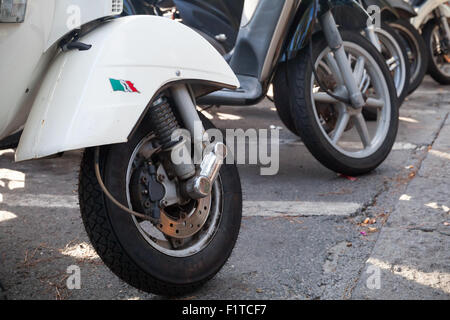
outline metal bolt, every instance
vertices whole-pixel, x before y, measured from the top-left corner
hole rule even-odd
[[[166,207],[168,203],[166,200],[161,200],[160,203],[161,208],[162,207]]]

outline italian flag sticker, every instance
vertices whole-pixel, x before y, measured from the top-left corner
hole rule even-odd
[[[130,81],[122,80],[118,80],[110,78],[109,78],[111,85],[114,91],[131,92],[135,92],[140,93],[135,87],[133,83]]]

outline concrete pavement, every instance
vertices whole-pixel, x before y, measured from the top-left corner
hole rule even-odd
[[[416,175],[408,185],[383,229],[365,266],[365,275],[359,281],[353,297],[368,299],[378,298],[389,299],[421,299],[425,298],[448,299],[450,295],[450,186],[449,182],[450,172],[450,117],[445,122],[436,139],[428,151]],[[371,291],[372,283],[370,278],[375,272],[379,273],[379,288]]]

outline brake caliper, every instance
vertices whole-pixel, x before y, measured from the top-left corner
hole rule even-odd
[[[144,213],[155,219],[160,219],[160,201],[164,198],[165,192],[165,188],[157,179],[157,174],[155,165],[151,162],[144,161],[141,165],[136,168],[132,174],[130,186],[131,190],[131,202],[134,210]]]

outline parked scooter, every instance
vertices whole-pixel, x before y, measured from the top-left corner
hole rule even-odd
[[[410,68],[406,47],[403,40],[391,26],[387,22],[383,20],[383,14],[386,10],[395,11],[390,5],[382,0],[358,0],[366,10],[372,9],[373,21],[364,29],[364,33],[383,55],[390,70],[397,90],[397,95],[400,107],[409,91]]]
[[[428,65],[428,73],[438,82],[445,85],[450,84],[450,6],[446,0],[417,0],[419,1],[411,1],[419,15],[412,19],[412,24],[417,28],[422,30],[422,35],[426,44],[430,58]]]
[[[221,141],[210,142],[205,131],[213,125],[198,114],[195,105],[196,97],[225,87],[231,89],[238,87],[239,82],[229,66],[207,41],[188,27],[168,19],[152,16],[116,17],[122,13],[122,0],[2,0],[0,4],[0,139],[25,126],[15,156],[17,161],[36,159],[73,149],[86,148],[81,163],[79,179],[79,202],[83,221],[91,242],[104,263],[120,278],[141,290],[168,295],[182,294],[196,289],[216,274],[229,257],[238,235],[241,218],[242,197],[238,172],[235,165],[221,165],[227,149]],[[205,150],[199,165],[190,158],[190,142],[177,133],[177,128],[188,129],[195,149]],[[172,151],[185,151],[181,162],[171,160]]]
[[[279,114],[290,130],[299,134],[307,147],[320,162],[332,170],[351,175],[363,174],[376,168],[387,156],[395,139],[398,123],[398,107],[395,86],[383,57],[365,38],[354,32],[346,31],[342,33],[343,43],[337,28],[332,12],[336,15],[339,25],[349,29],[361,30],[366,27],[369,17],[363,8],[355,1],[292,1],[247,0],[244,4],[241,27],[234,48],[228,56],[230,65],[240,79],[241,87],[236,91],[222,90],[197,100],[202,105],[251,105],[264,98],[273,79],[277,107],[283,105],[287,121]],[[173,0],[177,7],[181,7],[180,17],[186,16],[186,11],[193,10],[212,12],[211,16],[218,15],[218,11],[208,6],[200,6],[201,1]],[[377,123],[370,131],[361,113],[375,109]],[[361,142],[355,149],[356,143],[348,143],[341,141],[344,131],[347,136],[357,135]],[[211,6],[220,5],[223,1],[214,1]],[[314,23],[319,16],[320,26]],[[355,18],[349,21],[348,14]],[[217,21],[218,17],[206,21]],[[183,7],[182,2],[188,3]]]
[[[245,1],[241,26],[230,62],[242,85],[236,92],[225,89],[200,98],[198,103],[209,105],[251,105],[264,98],[275,74],[283,74],[284,82],[275,88],[275,96],[284,100],[285,105],[289,105],[294,125],[306,146],[319,161],[331,170],[351,175],[366,173],[377,167],[387,156],[395,139],[398,123],[398,110],[395,87],[384,59],[374,46],[357,32],[345,31],[339,32],[332,12],[344,13],[355,18],[350,21],[338,13],[339,24],[350,28],[366,26],[368,15],[360,5],[352,1],[334,3],[327,1],[318,1],[278,1],[262,0],[255,4],[251,1]],[[379,120],[369,130],[361,112],[367,108],[376,108]],[[349,144],[343,141],[344,132],[347,137],[358,137],[359,142]],[[315,24],[317,16],[321,24]]]
[[[353,175],[365,173],[377,167],[384,159],[387,153],[381,152],[395,140],[397,121],[395,114],[398,108],[395,92],[395,84],[392,92],[390,73],[381,55],[376,53],[376,48],[354,32],[347,31],[343,33],[345,42],[358,49],[343,49],[333,54],[329,48],[334,45],[340,47],[340,42],[327,44],[325,39],[330,39],[338,33],[331,11],[335,14],[339,24],[347,28],[361,30],[367,26],[368,16],[364,9],[354,1],[334,2],[320,1],[322,11],[318,12],[318,1],[308,1],[301,3],[297,1],[255,1],[247,0],[244,5],[241,25],[234,48],[226,56],[241,82],[241,88],[237,91],[222,90],[197,100],[199,103],[211,105],[249,105],[257,102],[265,96],[270,83],[274,78],[275,103],[281,118],[287,125],[290,130],[299,134],[307,147],[319,161],[332,170]],[[210,14],[211,19],[204,19],[205,26],[220,19],[220,10],[216,10],[224,1],[216,1],[203,5],[204,1],[174,0],[182,20],[187,23],[183,17],[196,16],[205,10],[204,15]],[[389,108],[384,109],[379,99],[376,103],[370,98],[359,107],[355,107],[358,103],[349,99],[348,92],[355,97],[361,95],[361,90],[365,93],[388,101]],[[348,131],[347,135],[356,134],[362,141],[360,148],[347,148],[341,140],[344,131]],[[316,50],[329,51],[319,57],[319,52],[314,52],[311,60],[308,47],[311,36],[315,31],[320,31],[320,27],[314,23],[317,15],[321,17],[320,21],[323,32],[316,32],[312,41]],[[370,132],[361,113],[375,109],[376,128]],[[380,69],[376,75],[368,73],[369,66],[366,61]],[[291,68],[298,68],[288,76],[287,65]],[[314,61],[317,72],[311,68],[310,60]],[[355,71],[357,78],[348,77]],[[382,125],[383,118],[390,123]],[[349,22],[348,15],[356,18]],[[387,113],[380,115],[382,108]],[[329,92],[337,88],[338,92]]]
[[[380,28],[365,28],[370,40],[375,44],[385,57],[391,69],[397,90],[399,100],[401,103],[410,91],[410,83],[417,88],[426,72],[426,66],[421,61],[428,61],[422,57],[420,53],[426,52],[422,37],[407,20],[407,17],[411,17],[416,15],[413,7],[401,0],[390,0],[386,2],[382,0],[365,0],[360,2],[365,8],[374,5],[379,9],[383,23]],[[177,15],[184,24],[208,34],[208,39],[221,53],[226,52],[225,58],[229,61],[239,29],[239,20],[241,16],[243,0],[232,1],[216,0],[212,1],[196,0],[175,0],[172,2],[176,5]],[[151,2],[154,7],[158,7],[158,0],[126,0],[131,2],[138,1]],[[393,29],[401,32],[405,40],[401,38]],[[390,24],[400,19],[398,26]]]
[[[408,57],[408,53],[405,41],[401,37],[383,18],[389,17],[386,13],[398,15],[394,8],[383,0],[358,0],[367,10],[371,10],[374,15],[372,23],[367,26],[363,32],[377,48],[385,59],[395,83],[399,108],[409,93],[409,89],[411,76],[411,71]],[[364,116],[366,120],[376,120],[377,116],[376,110],[368,109],[364,111]]]
[[[427,72],[429,57],[427,48],[424,40],[418,30],[411,24],[410,20],[418,15],[417,14],[412,5],[402,0],[385,0],[390,6],[382,6],[381,16],[383,21],[388,23],[391,27],[395,29],[399,35],[403,38],[407,51],[411,71],[410,72],[409,94],[415,91],[420,85]]]
[[[224,44],[223,49],[218,49],[219,51],[228,53],[225,57],[228,61],[231,56],[235,40],[239,31],[239,26],[237,18],[241,19],[240,8],[242,5],[243,1],[232,1],[216,0],[212,1],[196,0],[174,0],[179,17],[186,25],[206,33],[213,38],[212,42],[216,48]],[[392,73],[397,90],[399,102],[401,103],[409,92],[410,66],[407,62],[408,58],[407,51],[402,40],[394,30],[384,21],[380,28],[369,27],[365,29],[365,33],[374,45],[381,51],[387,62]],[[360,2],[365,8],[371,5],[376,5],[380,10],[384,19],[386,10],[390,10],[397,14],[393,8],[383,0],[367,0]],[[127,0],[130,1],[144,1],[142,0]],[[343,13],[345,19],[345,9]]]

